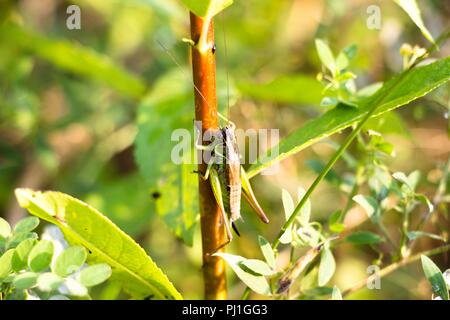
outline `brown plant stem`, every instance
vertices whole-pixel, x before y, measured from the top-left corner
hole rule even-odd
[[[192,60],[193,76],[195,87],[195,120],[201,121],[202,133],[210,129],[214,130],[219,128],[217,109],[216,82],[216,65],[214,51],[214,30],[213,21],[206,21],[190,12],[191,38],[195,44],[192,47]],[[211,255],[225,242],[224,225],[221,221],[221,212],[216,202],[208,180],[206,181],[199,177],[199,199],[201,223],[204,289],[205,299],[227,299],[225,269],[225,263],[223,259]],[[204,23],[209,23],[206,35],[201,39],[206,41],[206,51],[204,42],[199,46],[199,40],[204,28]],[[199,165],[198,172],[206,172],[206,165],[203,161]]]

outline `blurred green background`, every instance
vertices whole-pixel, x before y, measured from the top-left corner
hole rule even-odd
[[[161,92],[152,91],[156,83],[170,73],[181,73],[172,80],[189,91],[174,103],[172,114],[185,112],[189,122],[194,118],[188,47],[179,40],[189,36],[189,16],[187,10],[176,0],[88,0],[70,1],[48,0],[1,0],[0,9],[0,215],[12,223],[26,214],[16,203],[13,193],[15,187],[58,190],[79,198],[98,208],[141,244],[175,284],[185,298],[202,299],[201,256],[199,228],[194,229],[194,247],[188,247],[175,237],[155,210],[159,190],[150,185],[136,164],[134,142],[138,131],[137,114],[147,95],[171,94],[170,88]],[[354,0],[238,0],[216,18],[218,89],[222,108],[227,106],[225,74],[229,72],[233,106],[229,117],[241,128],[279,128],[281,138],[324,111],[319,106],[323,88],[315,78],[321,67],[314,46],[314,38],[326,38],[335,52],[354,42],[358,47],[358,55],[350,67],[358,76],[358,87],[386,79],[403,68],[399,49],[404,42],[426,46],[427,42],[406,14],[392,1]],[[449,87],[445,86],[429,97],[384,117],[385,125],[377,121],[373,123],[396,148],[397,156],[389,161],[391,170],[411,171],[417,169],[426,173],[421,191],[432,194],[439,171],[438,166],[446,161],[450,150],[448,131]],[[240,223],[241,238],[235,240],[227,249],[233,253],[253,258],[258,249],[257,235],[262,234],[268,239],[273,239],[284,220],[281,198],[281,187],[293,192],[300,186],[307,188],[317,174],[304,162],[308,159],[328,160],[334,151],[328,144],[320,143],[282,162],[277,175],[259,176],[252,180],[257,197],[271,218],[271,224],[267,226],[258,222],[245,203],[243,207],[244,223]],[[352,298],[393,299],[429,299],[431,292],[418,263],[397,271],[382,281],[382,290],[361,291]],[[366,276],[366,266],[377,256],[365,248],[342,246],[336,251],[337,271],[332,281],[344,290]],[[345,199],[334,185],[323,183],[312,198],[314,220],[322,221],[345,204]],[[450,1],[419,1],[426,24],[435,37],[450,27]],[[66,29],[67,8],[71,3],[81,7],[81,30]],[[368,17],[367,8],[373,4],[381,6],[381,30],[370,30],[366,24]],[[238,298],[245,287],[230,271],[230,298]],[[164,44],[186,71],[182,73],[169,55],[156,42]],[[445,44],[435,56],[442,57],[450,56],[450,44]],[[348,219],[359,217],[358,208],[354,208]],[[289,76],[305,81],[282,81]],[[448,268],[449,262],[444,258],[439,265]],[[158,149],[157,140],[149,140],[149,144]],[[426,248],[431,245],[424,240],[419,247]],[[178,109],[179,104],[193,108],[189,109]],[[343,138],[338,134],[333,140],[338,142]],[[226,35],[227,53],[223,49]],[[149,118],[153,111],[147,108]]]

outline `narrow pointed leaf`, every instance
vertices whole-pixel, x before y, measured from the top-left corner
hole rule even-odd
[[[270,296],[271,292],[269,284],[267,280],[264,276],[260,276],[244,271],[240,266],[241,263],[247,260],[243,257],[235,255],[224,253],[216,253],[213,255],[222,257],[228,264],[233,270],[238,277],[251,289],[257,293],[263,295]]]
[[[330,249],[326,248],[322,250],[320,263],[318,276],[318,280],[319,286],[323,286],[327,284],[333,275],[335,271],[336,267],[336,264],[332,253]]]
[[[409,16],[414,23],[415,23],[427,40],[434,44],[435,43],[433,37],[425,25],[423,21],[419,7],[416,0],[394,0]]]
[[[198,16],[204,18],[208,17],[212,17],[220,12],[233,3],[233,0],[180,0],[187,8]]]
[[[398,75],[384,84],[374,95],[363,100],[359,103],[357,108],[340,104],[335,108],[327,112],[291,133],[290,135],[280,141],[278,145],[267,151],[267,155],[278,154],[277,158],[264,155],[257,160],[247,171],[248,178],[251,178],[266,168],[302,150],[320,140],[333,134],[337,133],[361,120],[373,106],[372,102],[377,100],[380,96],[385,98],[378,105],[374,117],[405,105],[423,96],[432,91],[441,85],[449,81],[450,77],[450,57],[434,62],[425,66],[417,67],[404,74]],[[268,159],[267,162],[260,159]]]
[[[448,289],[446,282],[442,273],[432,260],[426,256],[422,255],[421,257],[422,267],[424,271],[425,275],[427,279],[431,285],[432,291],[444,300],[449,300],[449,296]]]
[[[265,259],[267,263],[271,268],[275,268],[275,255],[272,248],[270,244],[264,237],[260,236],[258,236],[258,239],[261,250]]]

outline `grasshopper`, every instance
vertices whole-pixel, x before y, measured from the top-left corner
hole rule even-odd
[[[197,148],[211,151],[211,156],[204,174],[197,172],[205,181],[209,179],[215,199],[221,211],[228,240],[216,250],[218,250],[232,241],[233,237],[231,230],[232,227],[239,237],[239,233],[234,223],[241,217],[240,211],[241,195],[242,193],[250,205],[255,211],[258,216],[264,223],[268,223],[269,220],[256,199],[245,170],[241,166],[239,153],[235,133],[235,124],[228,120],[228,124],[214,132],[211,144],[206,146],[198,145],[197,143]]]

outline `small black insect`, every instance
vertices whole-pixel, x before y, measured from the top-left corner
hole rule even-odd
[[[156,200],[157,199],[159,199],[161,197],[161,193],[157,191],[156,191],[152,193],[151,192],[151,197]]]

